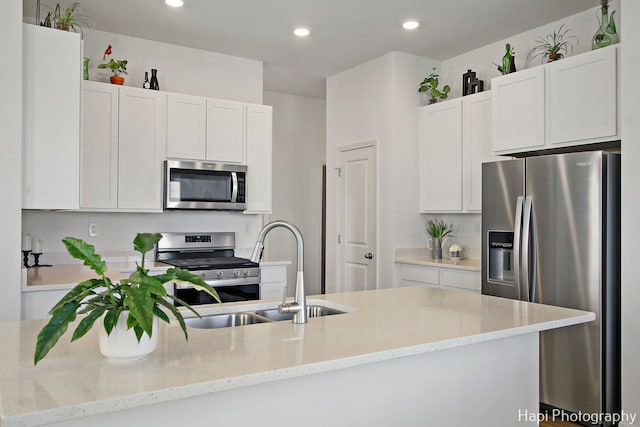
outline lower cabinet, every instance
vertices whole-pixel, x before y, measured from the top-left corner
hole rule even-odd
[[[412,264],[396,263],[398,275],[398,285],[401,287],[406,287],[422,285],[467,291],[477,293],[481,292],[481,271],[466,270],[455,268],[425,266]]]
[[[287,279],[287,264],[285,263],[281,264],[269,263],[266,265],[261,265],[260,268],[261,277],[260,282],[260,300],[278,299],[282,299],[284,290],[287,285],[286,281]]]

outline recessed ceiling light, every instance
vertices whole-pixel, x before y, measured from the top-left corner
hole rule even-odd
[[[409,21],[406,21],[402,24],[403,28],[409,30],[413,30],[419,27],[419,22],[411,20],[407,20]]]
[[[309,29],[303,27],[299,27],[294,30],[294,34],[299,37],[305,37],[309,35],[310,33]]]
[[[169,6],[177,8],[178,7],[182,7],[184,4],[183,0],[165,0],[165,3]]]

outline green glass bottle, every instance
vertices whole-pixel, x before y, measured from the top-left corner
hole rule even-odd
[[[593,50],[611,45],[612,43],[611,35],[606,32],[608,24],[609,26],[608,15],[608,6],[606,1],[602,1],[601,14],[600,24],[598,29],[594,35],[592,41],[592,50]]]
[[[619,42],[619,36],[617,32],[614,17],[615,11],[612,11],[610,16],[608,26],[607,24],[606,30],[607,36],[608,34],[611,39],[611,44],[615,44]]]

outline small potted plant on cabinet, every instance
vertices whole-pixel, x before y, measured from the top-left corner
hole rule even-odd
[[[112,57],[108,62],[97,65],[99,69],[107,69],[111,70],[112,74],[110,80],[112,84],[123,85],[124,83],[124,77],[121,76],[122,73],[127,74],[126,68],[128,60],[114,60]],[[112,53],[112,46],[109,44],[104,53],[103,60],[107,61],[106,60]]]
[[[82,31],[82,27],[91,28],[93,27],[93,23],[92,19],[79,12],[83,9],[79,2],[74,2],[62,12],[61,10],[60,3],[56,4],[52,18],[55,28],[66,31],[72,30],[75,32]]]
[[[570,29],[565,29],[563,24],[559,29],[548,35],[544,38],[540,37],[536,39],[533,47],[529,53],[528,59],[531,60],[539,56],[543,61],[545,57],[548,58],[547,62],[552,62],[563,58],[565,54],[571,53],[573,49],[572,39],[578,42],[578,39],[572,35],[568,35]]]
[[[429,104],[433,104],[439,99],[447,99],[449,93],[451,89],[449,85],[445,85],[442,89],[438,89],[439,83],[439,75],[435,73],[436,68],[434,66],[433,72],[426,76],[424,80],[420,84],[418,91],[420,93],[426,93],[429,97]]]
[[[66,294],[50,311],[51,318],[38,335],[33,362],[37,364],[54,346],[78,315],[85,315],[77,325],[71,339],[72,342],[85,335],[98,320],[103,326],[99,332],[100,350],[106,357],[122,361],[140,359],[155,350],[158,333],[158,318],[169,323],[168,311],[178,320],[186,338],[188,338],[185,322],[180,311],[174,302],[187,308],[199,317],[198,313],[185,302],[167,293],[163,285],[168,282],[189,283],[196,289],[207,292],[220,303],[220,298],[214,289],[199,276],[188,271],[176,268],[170,268],[164,273],[153,276],[149,275],[149,270],[145,268],[145,254],[153,249],[162,236],[156,233],[138,233],[133,242],[134,249],[141,254],[141,262],[130,276],[117,282],[106,276],[107,265],[95,251],[95,247],[77,238],[66,237],[63,242],[71,256],[82,261],[96,273],[97,278],[87,280],[77,285]]]

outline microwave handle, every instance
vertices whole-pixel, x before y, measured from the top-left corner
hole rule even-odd
[[[238,190],[238,182],[237,173],[235,172],[231,172],[232,184],[232,188],[231,203],[235,203],[237,202]]]

